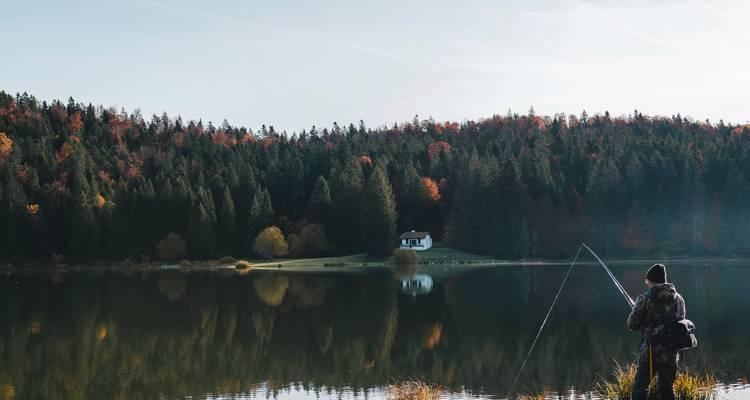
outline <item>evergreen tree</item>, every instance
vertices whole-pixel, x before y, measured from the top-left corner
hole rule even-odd
[[[233,200],[230,192],[229,187],[225,187],[222,198],[220,210],[218,218],[219,225],[217,238],[219,250],[224,254],[236,254],[238,248],[237,243],[237,237],[236,214]]]
[[[380,165],[374,169],[367,182],[363,198],[363,204],[362,208],[363,216],[364,243],[368,254],[372,256],[389,256],[394,248],[398,246],[398,239],[396,233],[396,221],[397,215],[395,207],[395,198],[384,166]]]
[[[326,224],[330,215],[331,201],[331,193],[326,179],[321,175],[317,179],[308,203],[308,208],[307,217],[309,222]]]

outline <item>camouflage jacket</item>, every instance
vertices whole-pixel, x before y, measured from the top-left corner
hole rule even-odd
[[[663,331],[666,322],[676,320],[684,319],[686,314],[685,301],[677,291],[672,283],[666,283],[664,284],[657,284],[652,287],[646,292],[638,296],[635,302],[635,305],[627,320],[628,326],[632,331],[640,331],[644,337],[648,339]]]

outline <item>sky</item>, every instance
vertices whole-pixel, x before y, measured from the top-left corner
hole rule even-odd
[[[74,100],[130,111],[139,108],[144,116],[166,112],[170,117],[228,123],[257,129],[263,124],[290,132],[360,122],[373,127],[432,117],[437,121],[480,119],[511,111],[524,114],[533,106],[537,115],[596,113],[610,112],[613,116],[628,115],[636,109],[644,114],[669,116],[677,114],[699,120],[747,123],[750,119],[750,24],[746,24],[750,3],[744,0],[398,0],[358,1],[344,0],[208,1],[186,0],[26,0],[22,1],[0,0],[0,36],[4,40],[0,63],[0,89],[10,93],[27,92],[42,100]]]

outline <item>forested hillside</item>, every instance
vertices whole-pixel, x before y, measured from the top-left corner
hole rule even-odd
[[[284,134],[265,127],[257,130],[156,116],[146,121],[140,114],[75,103],[41,102],[27,94],[12,96],[0,91],[0,260],[45,260],[56,253],[71,261],[118,260],[155,254],[158,242],[172,231],[186,241],[189,258],[252,255],[252,241],[263,228],[275,224],[289,240],[292,256],[363,253],[386,256],[402,230],[425,230],[451,246],[471,252],[509,258],[568,256],[585,240],[604,256],[681,255],[738,255],[750,253],[750,183],[750,126],[719,125],[673,117],[647,117],[637,112],[619,119],[604,115],[561,116],[509,115],[459,123],[421,120],[374,129],[358,124]]]

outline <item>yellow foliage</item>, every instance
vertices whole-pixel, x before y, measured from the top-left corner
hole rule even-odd
[[[258,296],[263,302],[269,305],[274,306],[281,304],[285,296],[290,283],[288,276],[278,276],[266,275],[253,281],[253,285]]]
[[[106,200],[101,194],[97,194],[95,198],[94,203],[95,208],[99,209],[103,207],[106,203]]]
[[[14,385],[10,384],[4,384],[0,386],[0,400],[12,400],[15,398],[16,392]]]
[[[36,335],[40,333],[41,331],[41,323],[37,320],[35,320],[30,322],[29,327],[29,333],[32,335]]]
[[[39,211],[40,208],[38,204],[32,203],[30,203],[26,205],[26,208],[27,212],[30,216],[34,216],[38,215]]]
[[[283,234],[279,228],[274,226],[270,226],[259,233],[255,240],[253,248],[257,253],[266,258],[272,259],[275,256],[282,256],[288,254],[288,244]]]
[[[4,133],[0,131],[0,161],[4,160],[9,156],[12,151],[13,141]]]
[[[104,324],[100,324],[97,329],[96,335],[98,340],[103,340],[107,338],[108,334],[108,329],[106,325]]]

